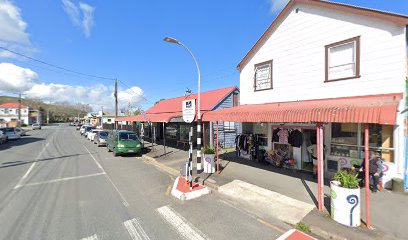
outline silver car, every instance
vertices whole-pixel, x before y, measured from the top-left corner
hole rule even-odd
[[[2,144],[8,141],[8,138],[6,134],[2,131],[0,131],[0,144]]]
[[[27,133],[27,131],[21,128],[17,128],[15,129],[17,133],[21,136],[27,136],[26,131]]]
[[[41,129],[41,125],[37,123],[33,123],[35,124],[32,124],[32,130],[38,129],[39,131]]]
[[[19,139],[21,137],[16,131],[14,127],[8,127],[4,128],[0,128],[0,132],[1,131],[7,135],[8,139],[8,140],[12,140]]]

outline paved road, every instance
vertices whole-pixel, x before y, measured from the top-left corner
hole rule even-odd
[[[234,204],[216,194],[208,195],[199,199],[183,203],[169,196],[169,188],[174,178],[135,157],[120,157],[116,158],[103,147],[97,147],[92,143],[80,136],[74,128],[66,125],[45,127],[40,131],[32,131],[23,139],[0,146],[0,239],[179,239],[275,239],[290,227],[273,219],[259,219],[244,210],[236,208]]]

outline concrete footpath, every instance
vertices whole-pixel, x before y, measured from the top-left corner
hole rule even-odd
[[[374,230],[369,230],[363,225],[357,228],[351,228],[338,224],[330,218],[330,190],[327,179],[325,190],[325,206],[328,211],[322,213],[316,210],[317,202],[317,184],[309,173],[291,171],[286,169],[276,168],[269,165],[262,165],[254,161],[235,157],[233,152],[220,151],[220,158],[221,167],[220,174],[208,174],[203,173],[196,175],[193,171],[193,176],[196,181],[209,187],[228,198],[239,208],[244,208],[261,217],[266,218],[265,214],[271,213],[270,216],[292,225],[300,222],[310,227],[312,233],[324,239],[407,239],[408,230],[405,226],[408,213],[408,196],[391,192],[386,190],[371,195],[371,217]],[[188,160],[188,147],[176,146],[164,148],[161,144],[152,147],[150,143],[145,143],[146,151],[143,156],[145,161],[175,176],[179,175],[181,165]],[[364,222],[365,212],[362,204],[362,221]],[[290,208],[291,204],[303,206],[299,208]],[[364,202],[364,194],[362,189],[362,202]]]

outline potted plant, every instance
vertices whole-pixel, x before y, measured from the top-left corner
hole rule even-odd
[[[216,149],[207,147],[203,150],[204,156],[203,154],[204,164],[204,172],[207,173],[214,173],[215,171],[215,162],[214,164],[215,158],[215,150]]]
[[[361,223],[360,218],[361,214],[360,203],[360,190],[359,185],[360,179],[357,178],[358,174],[352,171],[346,170],[341,170],[334,175],[333,181],[330,182],[331,194],[331,213],[332,219],[344,225],[352,227],[358,227]]]

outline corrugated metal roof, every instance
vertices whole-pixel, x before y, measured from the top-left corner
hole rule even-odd
[[[197,93],[189,96],[184,96],[163,100],[158,103],[145,112],[148,114],[169,113],[182,112],[182,101],[187,100],[193,99],[197,99]],[[222,100],[229,94],[238,87],[229,87],[201,93],[201,111],[210,111]]]
[[[203,121],[222,121],[245,122],[274,122],[278,123],[291,122],[305,123],[310,122],[339,122],[362,123],[395,124],[398,105],[402,97],[402,93],[396,93],[394,94],[373,95],[367,96],[351,97],[288,102],[242,105],[236,107],[208,112],[203,115]]]
[[[19,108],[19,103],[4,103],[0,105],[0,108]],[[22,104],[21,107],[22,108],[27,108],[29,107]]]
[[[123,117],[117,119],[116,121],[144,122],[169,122],[173,118],[182,116],[182,103],[184,100],[197,99],[197,94],[193,94],[193,95],[174,98],[163,100],[158,103],[145,112],[147,119],[142,115]],[[238,88],[236,87],[229,87],[211,91],[203,92],[201,94],[201,115],[205,112],[210,111],[215,107],[226,97],[232,92]],[[196,110],[197,112],[197,105]]]

